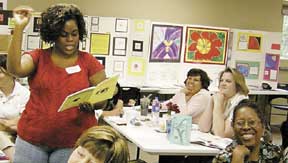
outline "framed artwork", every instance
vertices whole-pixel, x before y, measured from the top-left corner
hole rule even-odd
[[[141,52],[143,52],[143,41],[135,40],[133,40],[133,44],[132,51]]]
[[[123,72],[124,70],[124,61],[120,60],[114,60],[113,67],[113,71],[116,72]]]
[[[91,18],[91,31],[94,32],[98,32],[99,30],[99,17],[94,16],[92,17]]]
[[[41,18],[42,17],[34,17],[33,20],[33,32],[40,32]]]
[[[226,61],[227,42],[228,38],[228,30],[211,28],[210,28],[209,28],[187,27],[186,32],[186,46],[185,51],[184,62],[189,63],[196,63],[213,64],[217,64],[224,65]]]
[[[280,54],[271,54],[267,53],[265,56],[265,60],[264,73],[264,80],[275,81],[277,81],[279,68],[280,60]]]
[[[115,29],[116,32],[128,32],[128,19],[124,19],[116,18]]]
[[[0,10],[7,10],[7,0],[0,0]]]
[[[262,40],[263,36],[260,34],[250,33],[240,32],[238,33],[237,46],[237,50],[240,51],[252,52],[257,53],[261,53]]]
[[[130,76],[143,76],[145,75],[146,67],[146,63],[145,58],[139,57],[129,57],[128,60],[128,67],[127,74]]]
[[[244,61],[236,60],[236,66],[235,66],[238,71],[241,72],[246,79],[254,79],[258,80],[259,79],[260,63],[261,62],[249,61]]]
[[[113,40],[113,55],[118,56],[126,56],[127,42],[127,38],[125,37],[114,37]]]
[[[9,25],[9,27],[10,27],[12,23],[13,13],[11,10],[0,10],[0,25]]]
[[[137,32],[145,32],[145,21],[143,20],[136,20],[138,19],[134,20],[134,31]]]
[[[152,27],[151,45],[150,52],[150,62],[180,62],[180,56],[182,43],[183,27],[181,26],[163,25],[153,24]]]
[[[106,61],[105,63],[106,59],[107,58],[99,56],[95,56],[95,57],[105,68]]]
[[[90,53],[98,55],[109,55],[110,41],[110,34],[108,33],[91,33],[90,36]]]
[[[79,50],[86,51],[87,49],[87,39],[85,36],[83,39],[79,44]]]
[[[27,50],[33,50],[39,48],[40,48],[40,36],[36,35],[27,35]]]

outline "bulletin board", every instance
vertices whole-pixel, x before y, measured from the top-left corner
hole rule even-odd
[[[262,83],[268,83],[273,89],[277,88],[278,76],[279,72],[280,56],[280,48],[282,36],[280,32],[271,32],[251,30],[231,29],[231,32],[233,36],[232,47],[228,66],[235,67],[245,76],[247,84],[252,88],[260,88]]]
[[[200,68],[206,71],[211,80],[210,88],[214,88],[218,86],[219,72],[223,70],[228,66],[237,68],[242,72],[249,86],[259,86],[263,81],[268,83],[276,89],[278,76],[280,57],[280,51],[281,33],[274,32],[256,31],[237,29],[231,29],[223,27],[216,27],[202,26],[190,24],[175,24],[167,22],[154,22],[144,19],[136,19],[113,17],[91,16],[86,15],[85,17],[87,36],[79,45],[79,50],[88,52],[103,63],[107,76],[111,76],[115,74],[119,74],[119,81],[121,85],[145,86],[170,87],[176,85],[183,85],[187,72],[192,68]],[[46,48],[50,46],[41,41],[39,33],[39,22],[40,12],[34,12],[29,24],[24,32],[22,50],[25,51],[37,48]],[[8,46],[10,32],[10,28],[7,24],[6,26],[0,26],[0,51],[4,49]],[[213,51],[210,52],[202,48],[201,54],[197,50],[197,45],[199,39],[206,41],[211,41]],[[209,56],[202,55],[205,51]]]

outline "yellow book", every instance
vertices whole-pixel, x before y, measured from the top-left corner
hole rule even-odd
[[[118,78],[118,75],[106,79],[100,83],[96,86],[91,87],[83,89],[79,91],[74,93],[67,96],[62,104],[58,110],[58,112],[60,112],[68,109],[73,107],[80,106],[78,105],[85,102],[94,103],[95,103],[109,99],[113,97],[114,91],[115,91]]]

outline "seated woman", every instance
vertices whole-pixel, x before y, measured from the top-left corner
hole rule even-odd
[[[16,81],[15,77],[8,73],[6,67],[6,55],[0,55],[0,150],[2,150],[10,160],[13,160],[14,150],[14,143],[16,136],[17,126],[20,115],[25,108],[25,104],[27,103],[30,94],[29,90]]]
[[[234,108],[240,101],[244,99],[248,99],[248,93],[249,91],[246,85],[244,76],[237,70],[228,67],[220,73],[219,88],[219,92],[216,92],[212,97],[210,103],[202,115],[199,122],[199,127],[200,131],[205,132],[209,132],[210,130],[216,135],[222,137],[232,138],[234,134],[231,124],[233,113]]]
[[[200,69],[194,68],[188,71],[186,80],[184,82],[186,87],[182,89],[174,95],[171,99],[167,101],[162,104],[162,108],[167,108],[166,104],[170,102],[171,102],[178,105],[180,112],[180,114],[186,115],[190,115],[192,118],[192,122],[196,124],[198,124],[198,122],[200,118],[206,107],[207,102],[209,102],[211,98],[211,96],[208,90],[208,88],[210,84],[210,80],[206,72]]]
[[[226,149],[219,154],[213,159],[212,163],[280,163],[282,158],[281,153],[281,149],[280,147],[267,142],[261,141],[261,137],[264,136],[265,126],[265,119],[264,115],[262,111],[263,108],[259,108],[256,104],[251,102],[247,100],[243,100],[235,107],[232,120],[232,126],[235,134],[235,140],[231,144],[226,147]]]
[[[76,145],[74,150],[70,156],[68,163],[90,162],[101,163],[128,163],[129,157],[129,152],[127,144],[124,138],[116,131],[112,128],[108,126],[96,126],[88,129],[83,133],[77,141]]]

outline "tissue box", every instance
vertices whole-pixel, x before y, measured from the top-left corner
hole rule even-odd
[[[176,115],[172,118],[171,123],[171,125],[170,132],[166,133],[168,134],[168,139],[171,143],[183,145],[189,145],[190,143],[190,138],[192,126],[192,118],[191,116],[181,115]]]

